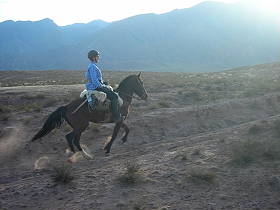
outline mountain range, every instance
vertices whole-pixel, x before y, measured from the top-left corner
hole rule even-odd
[[[112,70],[170,71],[184,71],[188,72],[217,71],[235,67],[262,63],[279,62],[280,44],[280,29],[278,20],[268,15],[260,14],[258,10],[249,5],[240,3],[228,4],[217,2],[205,2],[186,9],[179,9],[163,14],[144,14],[109,23],[101,20],[97,20],[86,24],[76,24],[65,26],[58,26],[50,19],[45,19],[38,21],[5,21],[0,24],[0,70],[36,70],[59,69],[86,69],[88,64],[87,53],[90,49],[96,49],[101,52],[101,59],[100,66],[105,69]]]

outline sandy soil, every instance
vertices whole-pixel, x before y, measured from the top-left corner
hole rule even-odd
[[[236,99],[224,99],[209,103],[197,105],[184,105],[180,104],[165,108],[146,108],[163,93],[154,92],[150,93],[148,102],[134,101],[132,111],[127,120],[130,130],[128,140],[125,144],[121,144],[120,137],[116,140],[109,155],[104,155],[103,146],[112,134],[113,124],[91,124],[82,136],[81,141],[94,156],[92,160],[85,159],[81,154],[68,154],[66,141],[63,136],[71,129],[66,125],[28,146],[30,139],[41,127],[43,122],[50,113],[68,101],[63,96],[74,93],[78,94],[83,89],[83,85],[57,85],[39,86],[0,87],[0,101],[3,106],[17,106],[17,110],[7,111],[3,107],[1,111],[0,136],[0,209],[53,209],[136,210],[144,210],[230,209],[280,209],[280,176],[279,159],[262,159],[245,166],[237,166],[232,163],[234,148],[244,140],[252,139],[262,141],[270,141],[279,140],[280,136],[277,125],[280,121],[280,94],[274,91],[258,96],[247,97]],[[68,183],[61,183],[54,180],[55,173],[54,166],[63,168],[63,164],[71,164],[71,173],[74,178]],[[31,110],[25,106],[18,107],[19,103],[49,102],[50,98],[57,99],[47,106]],[[126,178],[130,166],[135,166],[135,173],[131,173],[133,183]],[[172,97],[173,93],[171,89],[166,95]],[[29,99],[29,94],[36,97]],[[69,156],[73,162],[69,163]]]

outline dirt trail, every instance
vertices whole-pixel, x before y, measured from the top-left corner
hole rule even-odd
[[[33,171],[35,161],[42,157],[47,156],[51,164],[60,164],[66,162],[68,157],[65,151],[67,147],[64,137],[68,130],[66,126],[33,143],[28,149],[26,145],[31,137],[40,127],[48,114],[56,108],[56,104],[37,113],[32,113],[32,120],[25,120],[31,113],[19,112],[11,115],[8,122],[1,124],[2,137],[0,142],[1,150],[0,160],[1,164],[0,189],[0,209],[92,209],[96,210],[167,209],[177,210],[194,209],[279,209],[280,205],[278,184],[280,187],[279,176],[279,161],[266,161],[261,164],[253,164],[245,168],[233,167],[230,163],[232,152],[232,147],[243,139],[252,138],[277,139],[275,125],[280,119],[280,94],[273,93],[257,97],[221,101],[212,104],[177,108],[163,108],[155,110],[147,110],[142,114],[133,111],[126,122],[131,130],[127,143],[121,145],[119,138],[115,141],[110,155],[106,156],[102,148],[112,131],[112,125],[90,126],[82,136],[82,143],[90,149],[94,156],[93,160],[80,159],[71,165],[74,178],[69,184],[57,184],[52,178],[54,171],[48,166],[43,170]],[[1,88],[1,94],[25,94],[31,90],[36,94],[40,93],[53,94],[54,98],[66,92],[81,89],[80,85],[60,87],[57,92],[53,93],[54,86],[39,87],[35,90],[29,87]],[[141,180],[135,184],[121,184],[119,178],[126,172],[126,162],[138,163],[139,167]],[[197,183],[190,180],[188,174],[194,170],[203,170],[215,174],[215,179],[212,183],[205,182]],[[252,136],[249,132],[254,125],[261,128],[259,133]]]

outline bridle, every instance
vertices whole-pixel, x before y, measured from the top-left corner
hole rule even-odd
[[[132,95],[129,94],[125,93],[122,91],[118,91],[121,92],[122,92],[123,95],[125,95],[132,99],[133,98],[137,100],[142,100],[141,97],[137,96],[134,96],[133,94],[135,93],[132,93]],[[142,96],[145,94],[141,95]]]
[[[136,95],[138,96],[134,96],[133,94],[135,93],[132,93],[132,95],[126,93],[123,92],[123,91],[119,91],[117,92],[122,92],[123,95],[125,95],[132,99],[133,98],[137,100],[142,100],[142,99],[144,96],[145,92],[140,96]],[[139,80],[137,79],[138,84],[139,82]]]

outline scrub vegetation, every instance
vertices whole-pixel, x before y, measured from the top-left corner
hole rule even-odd
[[[280,91],[280,63],[274,63],[240,68],[222,72],[193,74],[189,73],[154,72],[143,72],[142,77],[149,96],[147,101],[134,99],[126,122],[130,130],[126,143],[122,143],[122,129],[109,155],[105,155],[103,149],[113,131],[113,124],[90,124],[82,136],[82,147],[93,159],[84,158],[83,152],[71,153],[64,136],[72,131],[72,127],[62,123],[61,129],[55,129],[48,135],[30,144],[30,139],[52,111],[78,97],[84,88],[83,71],[3,72],[0,76],[1,83],[0,92],[0,190],[1,209],[79,209],[93,209],[97,210],[112,209],[126,210],[131,209],[226,209],[230,210],[241,209],[280,209],[279,199],[280,185]],[[114,72],[104,71],[104,78],[115,86],[125,77],[135,72]]]

